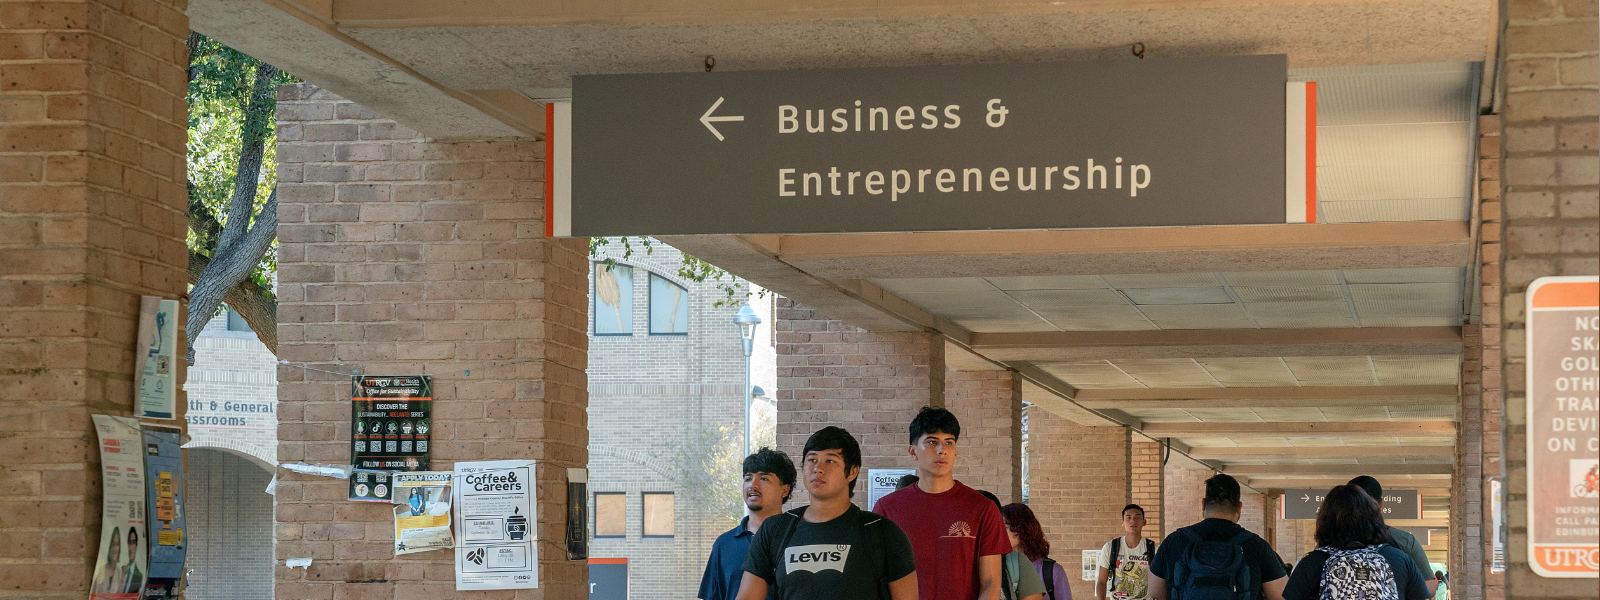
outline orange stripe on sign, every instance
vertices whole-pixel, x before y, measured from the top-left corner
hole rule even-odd
[[[545,104],[546,120],[545,136],[544,187],[544,201],[545,231],[546,237],[554,237],[554,203],[553,198],[554,168],[555,106],[553,102]]]
[[[1306,82],[1306,195],[1306,223],[1317,223],[1317,152],[1317,106],[1316,81]]]
[[[628,558],[589,558],[587,562],[590,564],[628,564]]]
[[[1556,282],[1543,284],[1536,290],[1532,303],[1533,308],[1548,308],[1593,307],[1600,303],[1600,282]]]

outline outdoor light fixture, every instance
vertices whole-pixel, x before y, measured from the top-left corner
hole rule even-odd
[[[753,430],[751,385],[750,380],[750,360],[753,348],[755,329],[762,321],[751,306],[747,302],[738,311],[734,317],[734,322],[740,330],[742,349],[745,360],[745,375],[742,389],[745,417],[744,456],[748,456],[751,451],[751,443]]]

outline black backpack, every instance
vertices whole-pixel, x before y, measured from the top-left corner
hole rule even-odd
[[[1246,561],[1242,545],[1254,535],[1248,531],[1243,531],[1226,541],[1204,541],[1190,529],[1179,529],[1179,535],[1185,535],[1192,543],[1174,563],[1170,596],[1171,600],[1260,600],[1259,585],[1253,581],[1251,565]]]

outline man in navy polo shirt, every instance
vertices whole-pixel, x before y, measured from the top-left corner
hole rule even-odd
[[[796,470],[791,460],[782,452],[763,447],[743,461],[743,497],[750,514],[736,527],[718,537],[714,543],[698,594],[701,600],[734,600],[738,593],[743,573],[743,565],[756,532],[767,518],[780,513],[783,505],[790,497],[796,480]]]

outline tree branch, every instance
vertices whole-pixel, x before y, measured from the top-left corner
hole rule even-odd
[[[228,218],[221,235],[218,246],[219,252],[246,233],[250,225],[264,153],[264,147],[270,125],[268,121],[273,115],[275,86],[270,83],[279,71],[276,67],[263,62],[257,69],[244,122],[241,128],[241,152],[234,180],[234,190],[229,202]]]
[[[191,350],[200,332],[226,298],[228,291],[247,280],[276,236],[277,220],[277,199],[275,187],[267,202],[256,217],[254,226],[233,240],[224,239],[217,247],[211,258],[196,270],[196,262],[191,255],[190,270],[194,285],[190,293],[189,315],[186,332]],[[276,346],[274,325],[273,341],[269,343],[269,349]],[[187,359],[193,365],[192,349]]]
[[[222,300],[243,318],[264,345],[275,355],[278,343],[276,313],[277,301],[271,290],[257,285],[253,280],[246,278],[224,292]],[[188,279],[190,284],[197,284],[211,259],[203,254],[191,251],[189,260]]]
[[[189,196],[187,214],[189,227],[195,233],[198,244],[202,247],[214,252],[218,245],[222,229],[222,225],[217,220],[211,210],[204,203],[196,192],[193,182],[189,181],[187,185]]]

